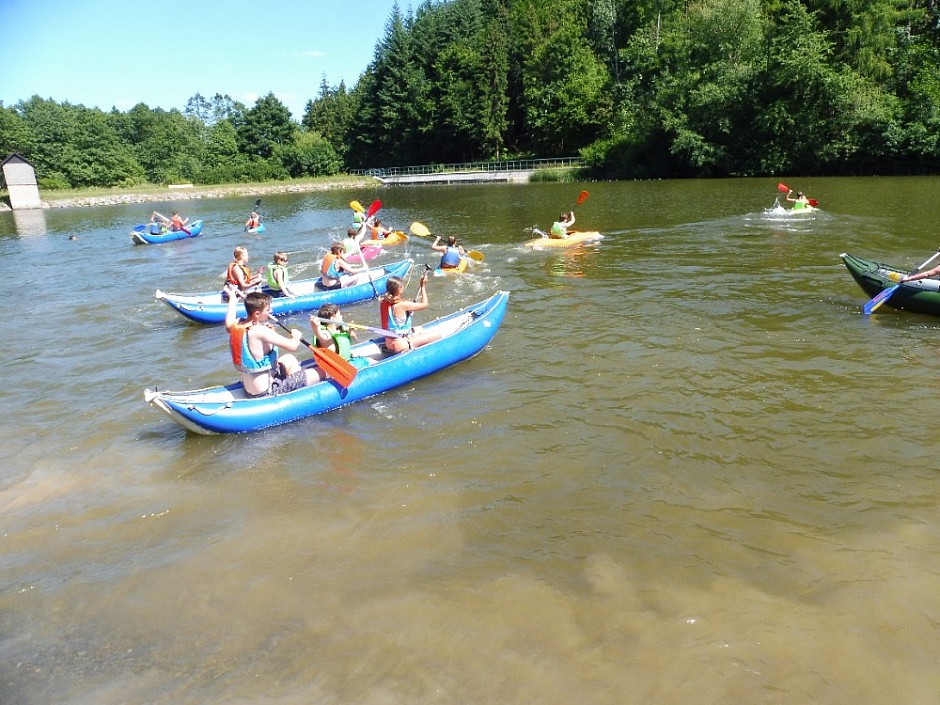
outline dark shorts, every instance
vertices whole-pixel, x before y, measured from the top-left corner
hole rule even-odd
[[[338,281],[333,285],[328,287],[324,285],[319,280],[314,287],[319,290],[326,291],[334,290],[342,288],[342,282]]]
[[[307,386],[307,377],[304,370],[300,370],[286,377],[275,377],[268,392],[268,396],[274,396],[294,391]]]

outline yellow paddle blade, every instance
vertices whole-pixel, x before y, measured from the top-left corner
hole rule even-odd
[[[410,232],[415,235],[421,237],[429,237],[431,233],[427,227],[423,224],[419,222],[413,222],[410,227]]]
[[[470,250],[466,252],[467,256],[475,261],[480,262],[484,261],[484,254],[478,251],[474,250]]]
[[[364,212],[365,208],[356,200],[354,200],[349,203],[350,208],[357,212]]]

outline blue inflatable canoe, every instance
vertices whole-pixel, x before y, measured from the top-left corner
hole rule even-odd
[[[421,326],[425,332],[438,331],[443,337],[421,347],[394,354],[387,352],[382,336],[352,346],[352,355],[366,363],[347,387],[328,379],[292,392],[272,397],[247,398],[241,383],[182,392],[144,390],[144,400],[187,430],[203,435],[251,432],[323,413],[388,391],[444,369],[480,353],[495,336],[506,311],[509,292],[499,291],[488,299]],[[309,358],[302,365],[311,367],[315,362]]]

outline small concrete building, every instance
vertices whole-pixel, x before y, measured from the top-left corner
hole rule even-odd
[[[42,208],[34,167],[29,161],[14,152],[1,162],[0,165],[9,195],[10,203],[13,210]]]

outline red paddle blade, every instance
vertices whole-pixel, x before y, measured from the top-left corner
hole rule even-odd
[[[579,206],[588,198],[590,192],[586,191],[581,191],[576,202],[576,205]]]
[[[777,187],[778,191],[785,193],[789,192],[790,190],[786,185],[782,183],[778,183]]]
[[[371,217],[380,210],[382,204],[380,200],[376,199],[370,206],[366,214],[368,218]]]
[[[809,199],[808,204],[813,207],[817,207],[818,205],[818,201],[815,199]]]
[[[312,353],[318,366],[323,370],[327,377],[334,380],[339,383],[342,387],[346,388],[350,386],[358,373],[358,369],[356,367],[332,350],[317,348],[313,346],[308,346]]]

